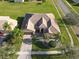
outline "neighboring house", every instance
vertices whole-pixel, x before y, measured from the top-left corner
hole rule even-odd
[[[12,19],[8,16],[0,16],[0,31],[1,31],[5,30],[3,28],[4,23],[6,22],[10,25],[12,30],[16,27],[14,26],[17,26],[17,21],[13,19]]]
[[[60,33],[60,30],[58,25],[56,21],[55,22],[55,18],[53,14],[52,13],[42,14],[34,13],[36,14],[26,14],[22,24],[22,28],[25,33],[43,33],[56,34]]]
[[[79,3],[79,0],[72,0],[76,3]]]

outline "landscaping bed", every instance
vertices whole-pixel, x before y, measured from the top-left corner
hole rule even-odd
[[[50,51],[57,50],[61,50],[60,46],[59,48],[57,47],[56,46],[56,42],[52,41],[48,42],[42,41],[34,41],[36,42],[32,42],[32,51]]]

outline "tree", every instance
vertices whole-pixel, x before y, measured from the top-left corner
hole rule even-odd
[[[9,43],[9,44],[18,43],[22,42],[24,32],[23,34],[23,31],[17,28],[16,28],[8,34],[5,39],[5,41]],[[18,40],[19,40],[19,41],[18,42]]]
[[[23,37],[23,33],[24,35],[23,31],[17,28],[16,28],[12,31],[11,36],[11,38],[13,43],[18,42],[18,40],[22,41]]]
[[[8,25],[8,22],[5,22],[3,25],[4,32],[5,31],[11,31],[11,27],[9,23]]]
[[[46,0],[42,0],[42,2],[46,2]]]
[[[14,53],[15,55],[15,49],[10,45],[6,44],[5,46],[1,47],[0,48],[0,59],[11,59],[13,55]]]
[[[70,14],[67,14],[64,18],[64,22],[69,25],[75,25],[79,24],[79,16],[78,15],[69,13]]]

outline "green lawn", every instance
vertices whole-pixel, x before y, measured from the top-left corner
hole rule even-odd
[[[31,59],[69,59],[69,56],[63,55],[39,55],[35,56],[37,55],[32,55],[33,58]]]
[[[72,4],[72,6],[79,14],[79,6],[74,6]]]
[[[56,16],[56,13],[54,7],[52,7],[51,3],[50,5],[50,0],[47,0],[47,2],[40,4],[35,3],[33,2],[29,2],[19,3],[15,3],[5,2],[1,2],[0,0],[0,15],[3,16],[1,15],[6,15],[11,16],[11,17],[16,19],[17,17],[25,15],[25,13],[51,13],[51,12],[55,14]]]
[[[74,43],[74,45],[78,47],[79,49],[79,43],[78,38],[74,32],[73,32],[72,28],[68,25],[67,24],[68,30],[69,28],[70,33],[72,36]]]
[[[71,35],[73,39],[74,43],[74,45],[78,47],[79,49],[79,43],[77,35],[74,33],[72,29],[74,28],[71,28],[71,25],[67,25],[67,29],[68,28]],[[78,13],[79,11],[79,5],[77,6],[78,5],[73,5],[74,2],[71,0],[67,0]],[[67,4],[66,1],[64,0],[64,3]],[[72,12],[74,11],[70,8],[70,9]],[[67,6],[68,6],[69,5],[67,5]]]

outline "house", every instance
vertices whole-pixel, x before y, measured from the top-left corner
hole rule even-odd
[[[22,23],[22,30],[26,33],[43,33],[56,34],[60,33],[60,30],[58,25],[56,21],[55,22],[55,18],[53,14],[52,13],[48,13],[44,14],[35,13],[33,14],[26,14]]]
[[[0,16],[0,31],[1,31],[5,30],[3,28],[4,23],[6,22],[10,25],[12,30],[16,27],[14,26],[17,26],[17,21],[13,19],[12,19],[8,16]]]
[[[79,3],[79,0],[72,0],[76,3]]]

